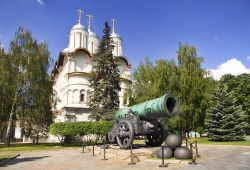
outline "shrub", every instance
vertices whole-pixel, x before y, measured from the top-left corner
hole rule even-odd
[[[111,130],[112,126],[112,122],[104,121],[100,121],[96,122],[65,122],[55,123],[51,124],[50,129],[50,133],[58,137],[59,140],[62,144],[64,141],[66,136],[67,138],[69,137],[73,138],[78,136],[82,137],[87,136],[92,136],[94,135],[96,139],[97,139],[104,136]],[[89,140],[93,140],[94,139],[88,137],[85,139]]]

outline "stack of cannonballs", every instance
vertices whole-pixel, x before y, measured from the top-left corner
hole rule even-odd
[[[190,159],[192,158],[192,154],[190,150],[186,147],[180,145],[182,145],[182,140],[181,136],[176,135],[174,134],[170,134],[166,139],[166,145],[168,146],[164,146],[164,158],[170,158],[175,157],[177,159]],[[157,156],[158,158],[162,158],[162,148],[160,148],[157,152]]]

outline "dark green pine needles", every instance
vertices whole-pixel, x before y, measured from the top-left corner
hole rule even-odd
[[[116,62],[115,64],[115,59],[112,53],[114,47],[112,38],[110,36],[110,28],[107,21],[105,23],[105,27],[103,31],[104,34],[100,43],[99,49],[97,53],[93,56],[93,67],[90,80],[90,85],[93,90],[93,92],[90,97],[90,103],[91,113],[90,118],[98,121],[101,120],[111,120],[115,112],[119,106],[119,96],[118,92],[120,91],[119,78],[119,72]]]
[[[206,123],[207,127],[207,130],[209,134],[209,140],[216,141],[233,141],[244,140],[244,129],[246,125],[245,121],[245,117],[244,113],[241,109],[242,105],[237,105],[236,100],[237,99],[233,97],[233,92],[228,92],[227,90],[227,86],[223,85],[220,85],[220,86],[215,93],[213,97],[213,103],[214,101],[213,107],[210,107],[207,111],[207,119]]]

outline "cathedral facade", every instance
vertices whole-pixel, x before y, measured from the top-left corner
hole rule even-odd
[[[55,122],[78,121],[87,121],[89,120],[88,116],[90,115],[91,111],[89,107],[89,98],[92,91],[89,80],[92,69],[92,63],[93,55],[98,51],[98,47],[100,42],[100,38],[91,30],[91,22],[92,16],[88,15],[88,28],[85,28],[81,23],[82,12],[83,11],[79,10],[79,16],[78,23],[72,27],[70,31],[69,38],[68,47],[61,51],[52,71],[53,83],[54,109],[53,109],[55,116],[56,114]],[[115,30],[115,20],[112,20],[112,31],[111,36],[113,40],[114,44],[113,55],[118,66],[120,75],[120,84],[121,90],[119,93],[120,108],[127,107],[128,103],[128,98],[124,96],[131,84],[130,76],[130,72],[131,66],[127,58],[123,54],[123,40],[120,35],[117,34]]]

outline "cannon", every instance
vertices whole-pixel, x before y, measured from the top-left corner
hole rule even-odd
[[[168,117],[172,117],[178,113],[178,104],[177,100],[173,95],[165,94],[164,96],[148,101],[129,107],[120,109],[116,112],[115,117],[115,122],[113,125],[112,129],[108,134],[108,141],[111,143],[118,143],[121,149],[126,149],[130,147],[133,142],[135,136],[145,136],[147,139],[146,145],[160,146],[165,139],[166,138],[166,134],[164,126],[158,121],[159,118]]]

